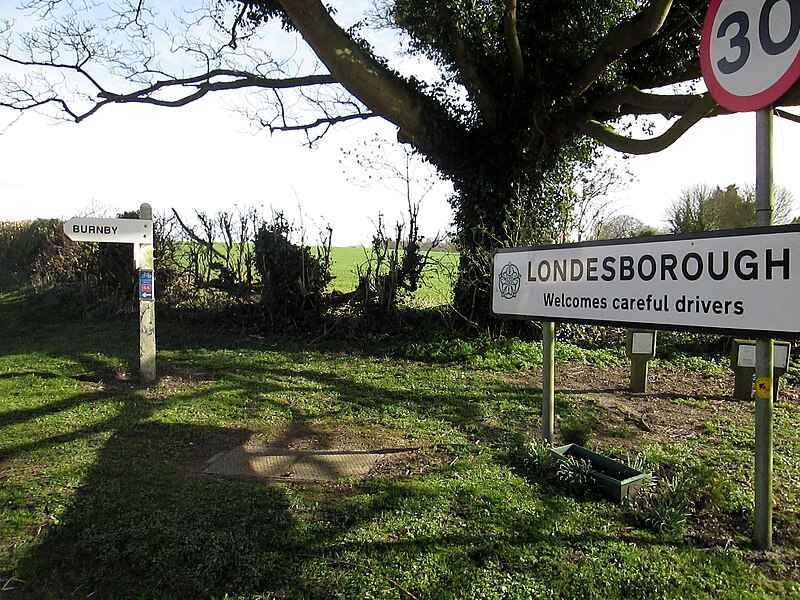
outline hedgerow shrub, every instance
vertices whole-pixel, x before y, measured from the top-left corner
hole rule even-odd
[[[132,311],[135,306],[135,274],[131,244],[102,244],[71,241],[63,232],[63,223],[58,219],[0,223],[0,267],[3,277],[17,283],[33,285],[38,291],[39,302],[62,311],[96,309],[108,315]],[[134,212],[121,217],[130,217]]]
[[[255,242],[255,259],[261,285],[261,305],[266,326],[279,329],[294,328],[321,319],[325,312],[325,287],[332,280],[330,254],[330,237],[315,256],[303,242],[296,244],[291,239],[295,230],[281,213],[276,213],[271,222],[264,224],[258,232]]]
[[[83,258],[78,248],[70,248],[66,245],[69,240],[62,234],[62,222],[54,219],[0,223],[0,271],[4,277],[18,283],[46,283],[57,278],[62,281],[67,273],[72,274],[75,265],[79,264]]]

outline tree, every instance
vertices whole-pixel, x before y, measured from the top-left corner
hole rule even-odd
[[[723,189],[718,186],[713,188],[703,183],[684,189],[679,198],[670,205],[666,212],[666,220],[671,233],[685,233],[753,227],[757,226],[756,213],[755,185],[751,184],[746,185],[743,192],[735,185],[730,185]],[[785,224],[790,222],[794,207],[794,197],[786,187],[776,186],[773,195],[773,219],[775,224]]]
[[[674,201],[667,209],[665,219],[670,233],[692,233],[711,230],[715,228],[713,224],[714,218],[711,214],[710,201],[713,191],[708,184],[700,183],[683,189],[678,199]]]
[[[78,122],[113,104],[137,102],[170,107],[181,106],[217,91],[246,89],[263,92],[248,103],[258,108],[250,116],[272,130],[302,130],[314,141],[334,124],[378,116],[396,125],[399,139],[410,144],[452,181],[458,244],[462,252],[455,304],[468,316],[481,319],[488,315],[489,284],[488,267],[491,248],[552,238],[565,199],[559,195],[575,161],[590,165],[597,142],[632,155],[656,152],[671,144],[700,119],[724,113],[707,93],[693,92],[691,84],[700,77],[698,54],[700,28],[708,0],[633,0],[535,1],[501,0],[378,0],[355,26],[344,29],[322,0],[208,0],[183,14],[173,31],[153,0],[100,3],[65,0],[24,0],[29,30],[7,20],[0,56],[10,69],[2,78],[2,105],[19,110],[44,110]],[[390,27],[401,33],[410,53],[426,57],[438,67],[438,76],[426,80],[399,72],[365,40],[373,27]],[[635,138],[619,127],[627,116],[665,115],[671,122],[664,133]],[[322,64],[304,59],[295,63],[265,45],[274,40],[296,52],[288,37],[299,33]],[[797,85],[781,101],[782,106],[798,103]]]
[[[580,242],[589,238],[596,239],[607,239],[598,237],[598,231],[615,218],[612,208],[613,194],[624,189],[634,176],[624,167],[623,162],[613,160],[610,156],[598,154],[596,159],[591,166],[577,160],[564,182],[563,191],[559,193],[562,198],[563,214],[556,227],[559,232],[557,239],[561,242],[575,241]],[[608,238],[621,237],[629,237],[624,235],[619,236],[611,235]]]
[[[784,186],[776,185],[773,190],[773,223],[779,225],[792,223],[794,213],[796,209],[795,199],[791,191]],[[756,199],[755,183],[749,183],[744,186],[742,194],[745,200],[753,207],[752,220],[752,226],[756,225],[755,211]]]
[[[621,239],[656,235],[658,232],[654,229],[635,217],[622,214],[624,215],[613,215],[609,217],[598,220],[593,225],[591,238],[595,240]]]

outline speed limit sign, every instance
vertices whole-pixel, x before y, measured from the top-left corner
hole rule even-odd
[[[800,0],[712,0],[704,22],[700,53],[702,73],[708,89],[719,104],[732,111],[755,111],[774,103],[789,90],[800,77]]]

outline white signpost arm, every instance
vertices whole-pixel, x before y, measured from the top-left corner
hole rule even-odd
[[[773,473],[773,339],[764,337],[757,339],[756,344],[755,475],[755,540],[759,548],[766,550],[772,547]],[[756,111],[756,217],[758,226],[772,226],[773,219],[772,106]]]

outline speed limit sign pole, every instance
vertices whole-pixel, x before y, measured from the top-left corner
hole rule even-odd
[[[800,79],[800,0],[711,0],[703,27],[700,54],[703,77],[712,96],[723,107],[733,112],[756,111],[757,225],[772,226],[772,106]],[[756,355],[755,476],[755,541],[760,548],[768,549],[772,546],[773,404],[773,340],[764,336],[757,341]]]
[[[754,516],[755,540],[759,548],[767,550],[772,547],[773,475],[773,361],[773,339],[760,337],[756,340],[755,431],[755,512]],[[769,226],[773,224],[772,117],[772,107],[758,110],[756,114],[756,218],[758,226]]]

